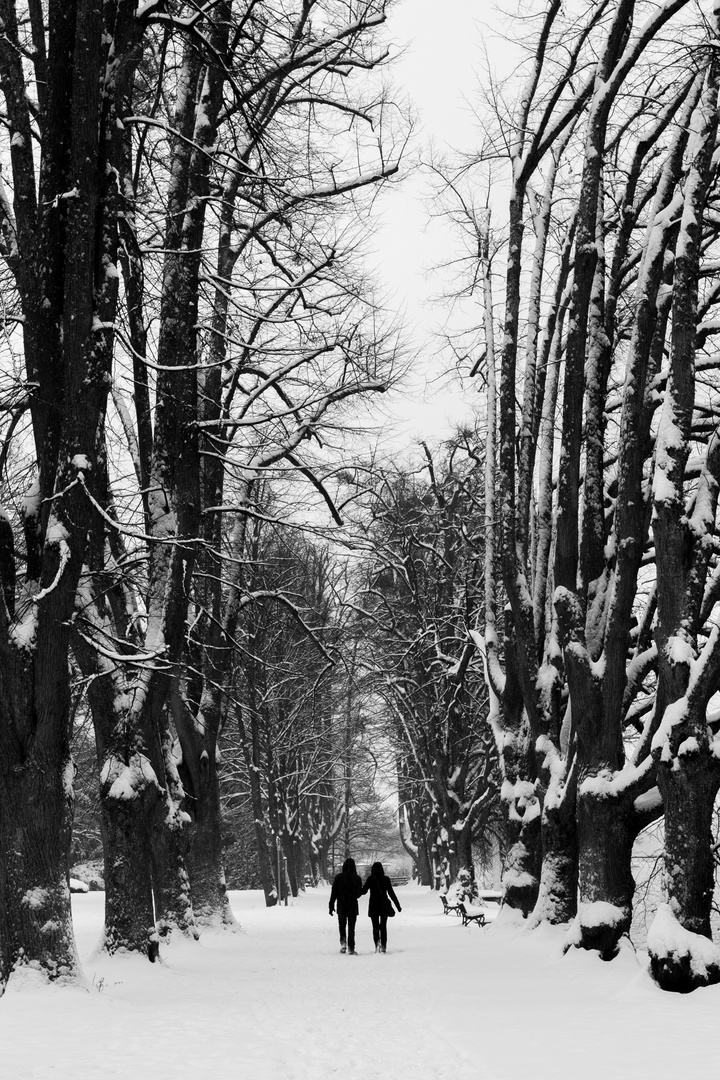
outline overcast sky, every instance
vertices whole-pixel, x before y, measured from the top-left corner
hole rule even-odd
[[[502,60],[506,49],[488,25],[500,22],[488,5],[471,0],[402,0],[389,20],[390,38],[402,54],[392,67],[392,78],[401,96],[409,99],[416,117],[412,149],[401,183],[388,190],[381,200],[382,225],[376,241],[378,276],[394,307],[403,313],[413,347],[420,351],[412,393],[392,396],[393,425],[400,439],[440,438],[470,414],[468,397],[437,383],[444,366],[440,353],[443,324],[458,318],[437,295],[450,286],[449,276],[433,270],[456,253],[458,243],[447,223],[433,213],[438,210],[430,194],[429,177],[413,165],[416,158],[429,159],[431,146],[435,152],[468,151],[477,146],[481,135],[472,107],[478,103],[486,50],[494,63]],[[480,315],[466,307],[460,318],[473,319]]]

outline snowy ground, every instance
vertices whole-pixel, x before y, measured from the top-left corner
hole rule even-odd
[[[102,923],[102,894],[75,895],[76,931],[89,988],[39,987],[32,976],[14,980],[0,1003],[0,1074],[3,1080],[121,1078],[125,1080],[209,1080],[324,1080],[329,1077],[398,1080],[645,1080],[652,1078],[718,1076],[720,1069],[720,986],[685,997],[663,994],[649,981],[643,956],[628,949],[610,965],[576,951],[562,958],[560,934],[546,930],[529,933],[513,925],[463,928],[457,918],[443,916],[438,895],[413,886],[397,890],[404,911],[389,923],[388,954],[374,955],[364,899],[358,925],[358,957],[339,955],[335,921],[327,913],[328,890],[310,891],[288,908],[266,909],[258,892],[231,894],[242,932],[232,935],[205,934],[198,944],[179,942],[164,950],[164,963],[152,966],[140,958],[92,956]]]

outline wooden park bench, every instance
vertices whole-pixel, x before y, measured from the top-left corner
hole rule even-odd
[[[441,893],[440,897],[443,907],[443,911],[445,915],[454,914],[459,917],[461,913],[459,909],[460,905],[456,904],[449,904],[445,895]]]
[[[481,909],[475,908],[468,909],[462,901],[457,904],[458,912],[462,919],[462,925],[467,926],[472,923],[477,923],[480,927],[485,927],[486,923],[486,918],[484,913]]]

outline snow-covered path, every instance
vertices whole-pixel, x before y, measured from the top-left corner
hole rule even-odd
[[[511,925],[463,928],[456,918],[442,916],[437,894],[411,886],[397,891],[404,912],[389,923],[389,953],[375,956],[364,906],[358,924],[358,957],[339,955],[335,922],[327,913],[328,890],[311,890],[288,908],[266,909],[258,892],[231,894],[243,931],[233,935],[205,934],[198,944],[179,942],[166,949],[160,965],[130,957],[109,959],[92,955],[102,921],[102,894],[74,897],[77,937],[90,989],[38,986],[32,975],[14,982],[0,1002],[0,1075],[3,1080],[121,1078],[128,1080],[208,1080],[217,1076],[229,1080],[323,1080],[327,1077],[442,1080],[643,1080],[681,1075],[690,1080],[720,1072],[720,986],[685,997],[664,995],[651,984],[642,959],[629,949],[610,965],[584,954],[561,955],[561,934],[549,931],[528,932]]]

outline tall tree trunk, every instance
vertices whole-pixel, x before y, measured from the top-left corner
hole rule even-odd
[[[241,711],[237,711],[237,717],[242,751],[245,762],[250,790],[251,803],[261,885],[264,893],[266,906],[271,907],[278,903],[279,893],[276,887],[273,863],[273,853],[268,841],[259,767],[260,759],[259,733],[256,715],[251,702],[250,732],[249,735]]]
[[[658,778],[665,809],[664,888],[670,902],[658,914],[648,936],[648,948],[653,976],[663,989],[685,993],[702,986],[720,982],[720,950],[713,945],[710,919],[713,901],[715,864],[712,853],[714,804],[720,783],[720,767],[716,758],[705,748],[704,752],[689,753],[673,760],[659,763]]]
[[[152,962],[158,957],[159,941],[156,927],[151,880],[151,840],[148,824],[153,818],[160,796],[156,784],[149,783],[128,798],[121,782],[116,789],[113,774],[103,768],[104,779],[100,789],[100,806],[103,824],[104,857],[105,909],[103,947],[109,954],[126,951],[145,952]]]
[[[27,586],[32,595],[26,616],[10,630],[9,581],[3,580],[0,605],[0,968],[6,978],[20,965],[34,964],[50,978],[76,975],[77,959],[72,930],[67,868],[72,817],[68,652],[75,597],[85,558],[102,446],[117,300],[117,281],[104,271],[117,257],[118,176],[125,83],[132,78],[133,37],[138,28],[134,2],[119,0],[102,5],[90,0],[49,5],[47,50],[36,48],[31,62],[43,68],[40,112],[32,119],[15,5],[3,2],[0,77],[12,131],[11,163],[14,183],[14,222],[6,198],[0,211],[4,238],[11,229],[15,250],[2,249],[18,288],[22,310],[25,359],[42,503],[28,530]],[[36,193],[34,124],[37,120],[43,138],[39,198]]]
[[[694,497],[688,509],[685,474],[693,437],[692,414],[696,399],[695,354],[703,218],[708,192],[717,175],[714,162],[718,125],[718,92],[720,84],[720,59],[712,48],[701,99],[694,118],[692,152],[683,190],[684,203],[676,248],[673,285],[670,367],[657,444],[654,486],[654,532],[657,554],[658,600],[657,618],[658,676],[657,713],[660,725],[652,744],[665,806],[664,884],[669,905],[655,918],[658,924],[668,915],[676,923],[669,937],[654,923],[647,941],[654,975],[665,989],[685,991],[720,980],[720,951],[709,942],[711,887],[710,822],[719,780],[719,765],[709,738],[706,707],[720,680],[720,634],[714,622],[700,645],[698,631],[711,617],[705,594],[720,491],[720,440],[715,432],[709,443]],[[714,18],[717,34],[720,14],[716,8]]]
[[[181,808],[184,793],[173,757],[173,741],[164,719],[161,745],[163,787],[161,800],[156,807],[151,830],[151,849],[156,919],[160,936],[167,937],[174,929],[185,936],[198,937],[187,865],[189,846],[189,817]],[[156,731],[161,725],[156,721]]]
[[[201,773],[200,784],[194,796],[194,808],[188,859],[192,900],[196,920],[199,925],[234,925],[235,921],[230,908],[223,864],[222,839],[222,820],[220,794],[216,763],[208,757],[201,760]]]
[[[72,819],[72,764],[67,746],[65,757],[59,761],[55,753],[48,757],[36,751],[27,756],[19,769],[4,757],[0,777],[0,851],[4,857],[0,877],[0,906],[3,916],[0,926],[0,972],[7,978],[15,968],[27,964],[36,964],[51,979],[77,975],[78,963],[72,926],[68,874],[68,857]]]
[[[544,797],[541,823],[542,845],[542,858],[538,897],[531,917],[534,925],[544,922],[554,925],[569,923],[577,914],[578,867],[578,833],[576,817],[576,793],[575,772],[573,768],[569,778],[564,775],[549,784]]]

